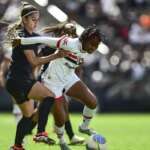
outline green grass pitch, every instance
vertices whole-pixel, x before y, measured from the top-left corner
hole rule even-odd
[[[95,117],[91,123],[92,128],[96,129],[98,133],[100,133],[105,136],[108,146],[108,150],[150,150],[150,114],[100,114]],[[15,127],[16,127],[14,119],[12,115],[10,114],[5,114],[1,113],[0,116],[0,150],[8,150],[9,148],[13,143],[15,132]],[[53,146],[49,146],[42,144],[35,144],[32,140],[32,136],[28,136],[26,139],[25,144],[25,148],[28,150],[58,150],[60,149],[58,145]],[[71,119],[75,133],[78,135],[83,136],[87,139],[89,137],[87,136],[79,133],[77,129],[78,128],[78,124],[80,123],[82,119],[81,120],[82,115],[78,114],[71,114]],[[49,132],[50,136],[56,139],[56,135],[53,132],[52,128],[53,124],[52,117],[50,117],[49,122],[47,128],[48,133]],[[72,150],[85,150],[85,146],[83,145],[79,145],[81,146],[70,146]],[[66,136],[67,142],[68,140]]]

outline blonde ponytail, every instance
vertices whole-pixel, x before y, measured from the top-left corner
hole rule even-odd
[[[7,31],[5,35],[5,38],[4,43],[10,45],[11,45],[11,44],[13,40],[14,39],[18,37],[18,32],[17,31],[20,27],[21,29],[21,21],[20,20],[18,21],[13,24],[9,25]]]

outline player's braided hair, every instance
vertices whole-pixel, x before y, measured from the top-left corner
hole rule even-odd
[[[11,43],[13,40],[14,39],[18,36],[17,31],[20,27],[21,29],[21,25],[20,21],[19,21],[15,23],[11,25],[10,24],[7,30],[6,37],[4,43],[5,44],[11,45]]]
[[[101,34],[99,29],[97,29],[95,25],[94,25],[87,27],[83,32],[79,38],[80,41],[83,42],[87,40],[87,39],[98,38],[100,42],[101,40]]]

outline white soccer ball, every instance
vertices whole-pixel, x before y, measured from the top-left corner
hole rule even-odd
[[[106,141],[106,140],[102,135],[98,134],[94,134],[90,136],[90,137],[86,142],[86,150],[107,150]]]

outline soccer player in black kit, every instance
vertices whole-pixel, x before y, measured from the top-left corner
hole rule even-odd
[[[39,127],[37,133],[37,134],[45,142],[49,142],[50,144],[54,144],[55,142],[54,140],[49,138],[45,133],[45,125],[48,119],[48,115],[51,107],[54,102],[54,94],[47,88],[38,81],[36,81],[33,75],[33,71],[36,66],[47,63],[55,59],[67,56],[69,52],[62,50],[54,54],[49,55],[44,57],[39,57],[35,54],[37,54],[37,48],[38,44],[30,45],[26,46],[20,45],[14,48],[13,49],[12,58],[12,62],[8,74],[6,83],[6,87],[8,91],[12,96],[15,100],[21,110],[23,117],[18,123],[16,131],[15,144],[9,149],[14,150],[24,150],[22,143],[25,136],[30,133],[35,126],[38,120]],[[39,20],[39,11],[33,5],[25,4],[22,9],[21,14],[21,23],[17,25],[17,24],[8,30],[8,36],[12,37],[11,36],[12,32],[16,31],[14,35],[16,34],[22,37],[32,37],[38,35],[33,31],[36,27]],[[35,112],[33,101],[29,100],[32,99],[39,100],[40,104],[37,112],[39,113]],[[39,117],[37,117],[37,113]]]

